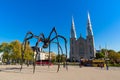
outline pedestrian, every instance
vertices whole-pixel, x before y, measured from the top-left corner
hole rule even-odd
[[[109,67],[107,63],[106,64],[106,70],[109,70]]]
[[[82,66],[82,62],[80,58],[79,65],[80,69]]]
[[[101,69],[105,66],[103,65],[105,64],[101,63],[100,64]]]

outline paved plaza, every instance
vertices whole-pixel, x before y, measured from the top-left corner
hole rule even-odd
[[[50,66],[48,69],[48,66],[36,66],[36,71],[33,75],[32,70],[33,70],[32,66],[26,67],[28,66],[23,66],[23,68],[21,72],[20,71],[20,65],[0,65],[0,80],[120,80],[120,68],[114,67],[110,67],[109,70],[104,69],[104,68],[102,69],[98,67],[84,67],[80,68],[77,66],[68,66],[68,71],[64,68],[61,66],[60,70],[57,74],[56,70],[57,72],[57,66]]]

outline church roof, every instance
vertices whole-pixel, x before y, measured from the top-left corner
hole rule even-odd
[[[86,41],[86,39],[81,36],[76,40],[79,41]]]

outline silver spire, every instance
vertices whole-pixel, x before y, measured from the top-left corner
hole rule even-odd
[[[92,27],[90,18],[89,11],[88,13],[88,18],[87,31],[87,35],[93,35]]]
[[[74,19],[72,15],[72,20],[71,33],[71,38],[77,38],[76,33],[74,21]]]

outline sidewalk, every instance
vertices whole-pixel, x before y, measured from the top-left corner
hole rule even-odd
[[[60,70],[57,74],[56,70],[57,72],[57,66],[50,66],[50,68],[47,67],[49,66],[38,66],[36,67],[36,71],[33,75],[32,70],[33,70],[32,66],[28,67],[27,66],[23,66],[23,68],[21,72],[20,72],[19,68],[21,67],[18,65],[5,65],[7,66],[3,65],[0,65],[0,80],[119,80],[120,78],[120,68],[110,68],[110,70],[101,69],[97,67],[85,67],[79,68],[79,66],[68,66],[68,72],[62,65]]]

